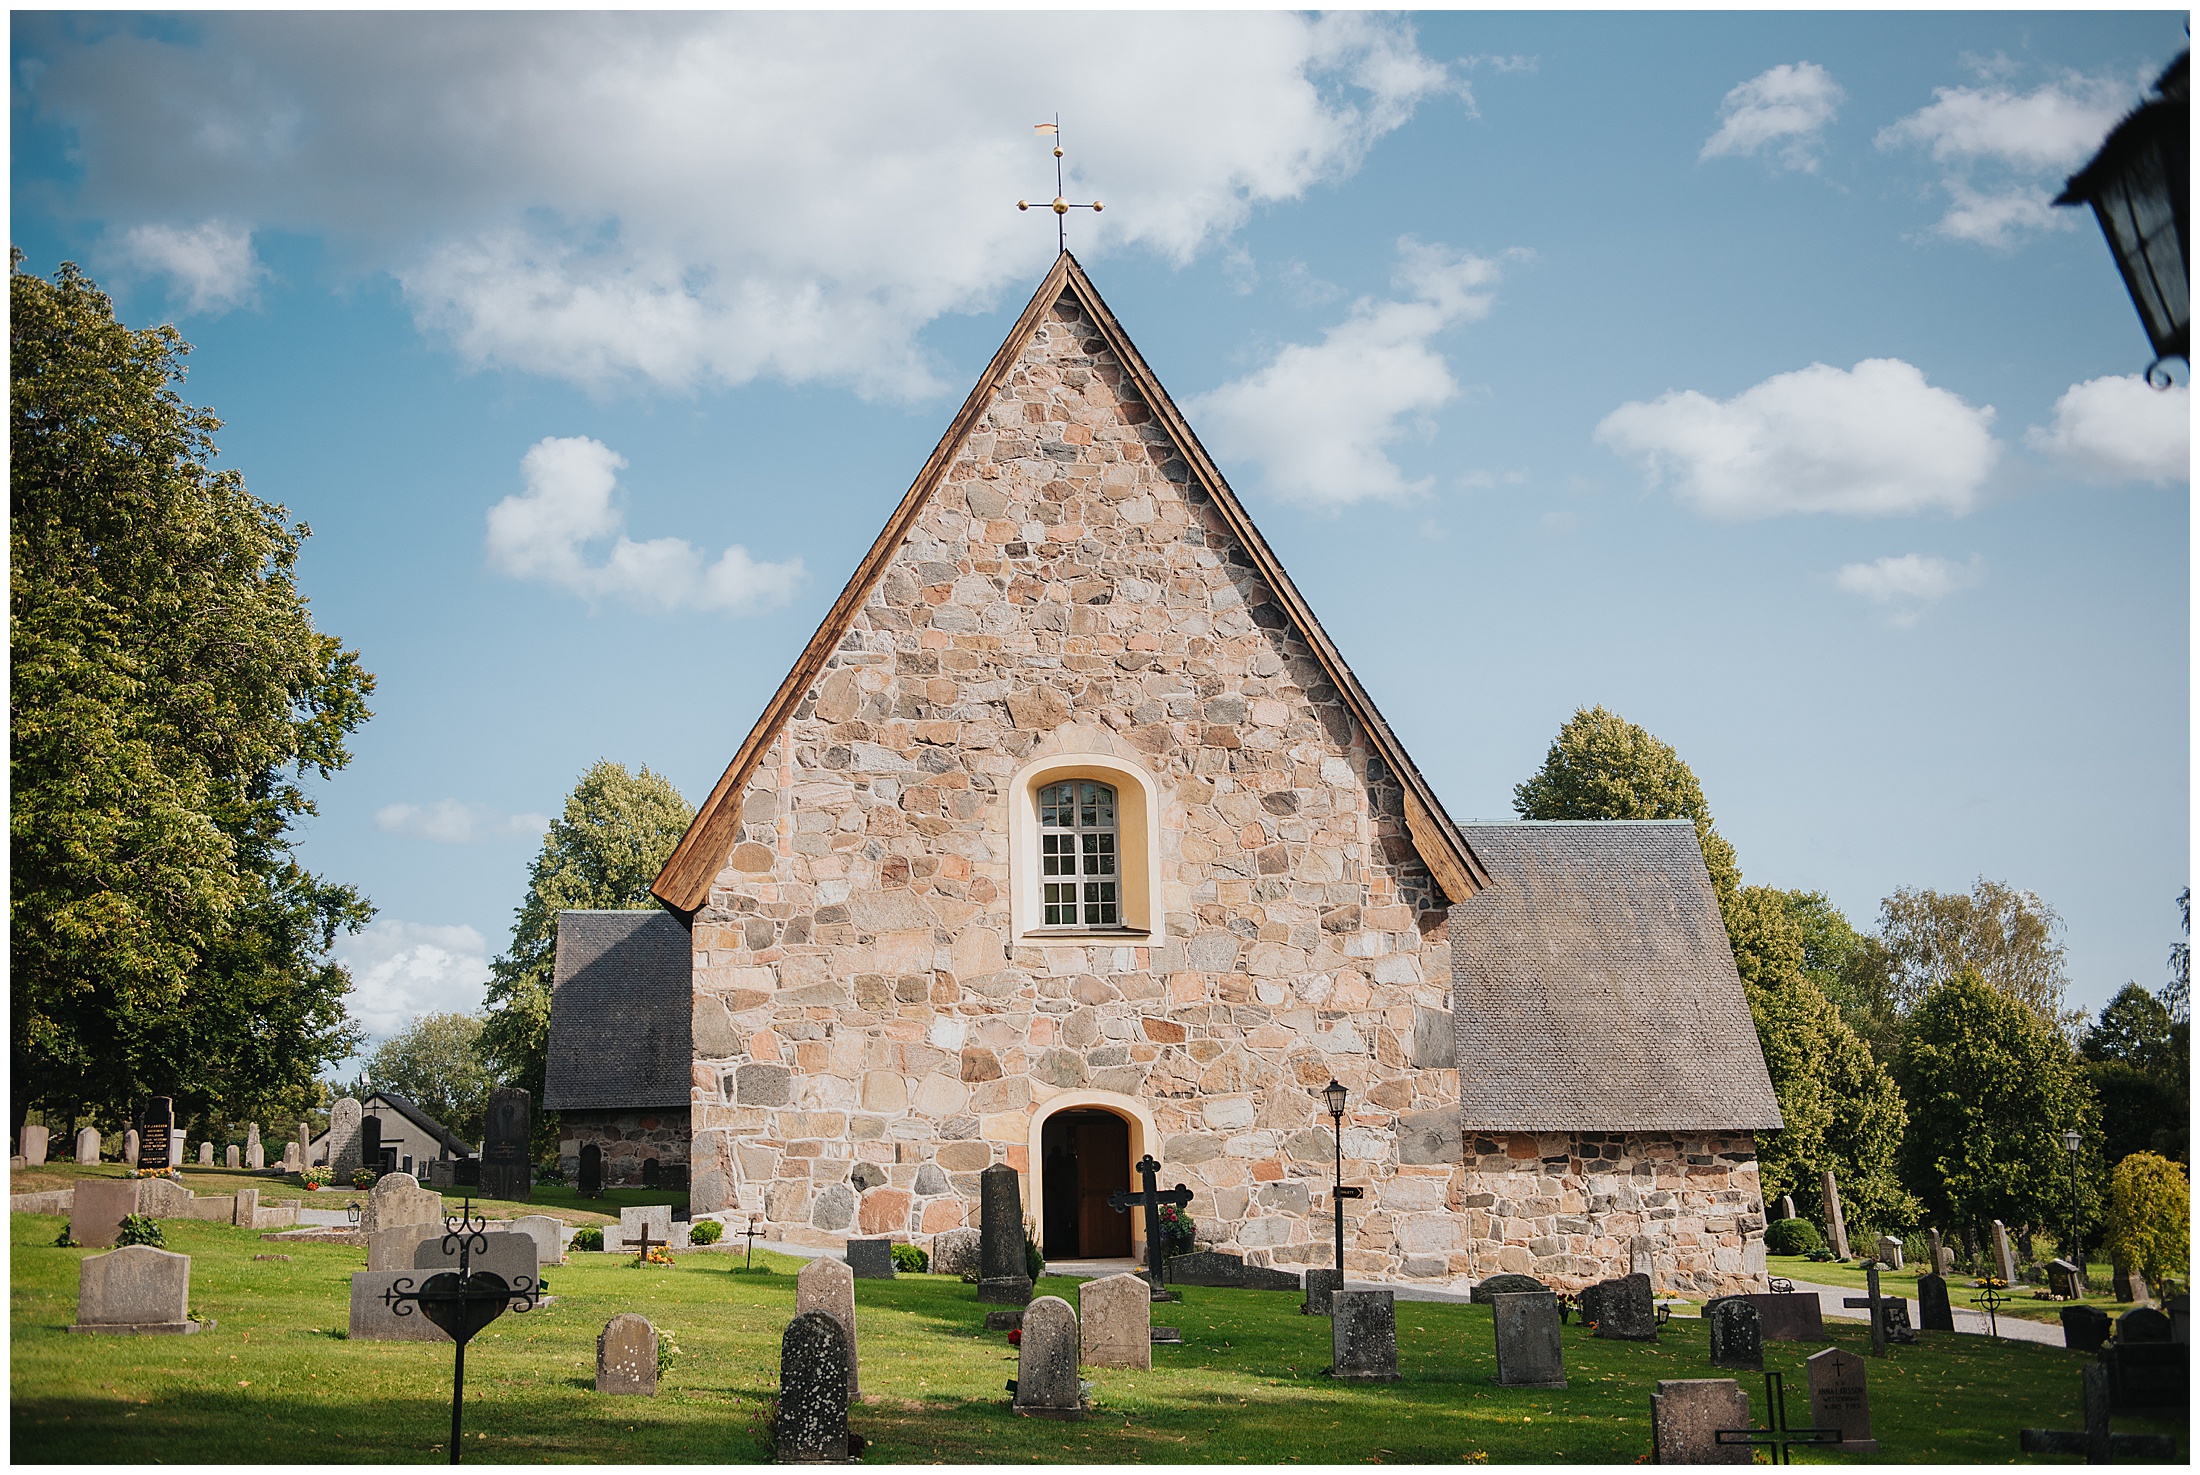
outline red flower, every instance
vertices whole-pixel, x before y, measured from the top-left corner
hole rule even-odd
[[[1007,1339],[1010,1345],[1015,1346],[1020,1346],[1021,1336],[1021,1328],[1010,1329],[1007,1335]]]

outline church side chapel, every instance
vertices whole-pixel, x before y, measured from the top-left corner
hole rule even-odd
[[[1145,1153],[1190,1190],[1198,1243],[1283,1269],[1330,1265],[1334,1137],[1322,1090],[1334,1079],[1349,1091],[1341,1133],[1350,1274],[1440,1284],[1523,1270],[1567,1289],[1638,1267],[1693,1293],[1763,1289],[1763,1210],[1752,1135],[1780,1123],[1701,858],[1686,826],[1455,825],[1074,258],[1064,251],[681,841],[653,889],[688,932],[691,1209],[761,1215],[770,1238],[817,1246],[877,1234],[918,1242],[978,1222],[979,1171],[1004,1161],[1021,1172],[1026,1214],[1051,1259],[1143,1256],[1144,1218],[1107,1207]],[[566,965],[561,954],[551,1051],[567,1052]],[[589,1108],[608,1121],[622,1105],[591,1086]],[[1447,657],[1471,668],[1471,639]]]

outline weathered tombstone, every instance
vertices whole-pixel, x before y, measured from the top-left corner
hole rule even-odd
[[[214,1144],[209,1140],[202,1140],[199,1145],[197,1157],[198,1163],[202,1166],[211,1167],[214,1162]]]
[[[2136,1276],[2129,1266],[2120,1260],[2112,1261],[2112,1295],[2119,1304],[2146,1300],[2143,1277]]]
[[[2007,1230],[2003,1222],[1997,1219],[1992,1222],[1995,1259],[1995,1274],[2013,1288],[2018,1282],[2016,1263]]]
[[[578,1191],[582,1196],[593,1197],[600,1193],[603,1187],[601,1147],[592,1142],[583,1145],[579,1154],[577,1182]]]
[[[2173,1327],[2170,1319],[2163,1311],[2150,1307],[2140,1307],[2121,1315],[2116,1322],[2116,1340],[2124,1344],[2153,1342],[2166,1343],[2172,1340]]]
[[[282,1161],[282,1167],[285,1171],[294,1173],[300,1171],[304,1166],[302,1154],[298,1143],[293,1141],[285,1143]]]
[[[228,1144],[224,1150],[224,1165],[226,1169],[235,1170],[241,1167],[242,1163],[240,1148],[235,1144]]]
[[[665,1205],[622,1207],[618,1243],[606,1247],[645,1256],[652,1247],[669,1247],[671,1239],[670,1207]]]
[[[2164,1307],[2172,1322],[2172,1343],[2189,1344],[2189,1295],[2181,1294],[2168,1300]]]
[[[395,1173],[378,1178],[369,1193],[358,1224],[359,1231],[368,1235],[399,1226],[429,1224],[441,1227],[443,1212],[440,1194],[421,1187],[411,1174]]]
[[[530,1198],[531,1094],[524,1088],[503,1086],[490,1093],[482,1161],[482,1191],[485,1197],[526,1202]]]
[[[1756,1309],[1745,1296],[1718,1298],[1705,1307],[1704,1316],[1709,1328],[1710,1361],[1714,1367],[1762,1372],[1764,1364],[1762,1324]]]
[[[885,1238],[849,1239],[845,1244],[844,1255],[847,1264],[857,1279],[892,1279],[897,1276],[891,1255],[892,1241]]]
[[[248,1130],[245,1148],[245,1167],[254,1171],[263,1170],[266,1166],[264,1146],[258,1123],[248,1123]]]
[[[2119,1434],[2110,1432],[2113,1407],[2112,1380],[2108,1368],[2097,1361],[2083,1368],[2083,1402],[2086,1427],[2081,1431],[2064,1431],[2027,1428],[2020,1430],[2020,1451],[2030,1454],[2049,1454],[2081,1457],[2089,1464],[2107,1464],[2120,1461],[2172,1464],[2178,1458],[2177,1439],[2165,1435]]]
[[[108,1248],[116,1243],[122,1219],[138,1212],[141,1184],[135,1180],[84,1178],[75,1184],[68,1235],[76,1244],[91,1248]]]
[[[1875,1257],[1883,1266],[1898,1271],[1904,1268],[1904,1258],[1903,1241],[1891,1235],[1881,1235],[1875,1244]]]
[[[1082,1418],[1083,1406],[1078,1372],[1079,1332],[1076,1314],[1067,1301],[1055,1296],[1040,1296],[1026,1306],[1021,1334],[1013,1404],[1016,1413],[1061,1419]]]
[[[360,1134],[364,1111],[360,1102],[349,1097],[337,1099],[331,1106],[326,1161],[339,1181],[347,1181],[354,1172],[362,1166]]]
[[[77,1133],[75,1144],[75,1158],[78,1165],[97,1164],[100,1160],[101,1137],[96,1128],[86,1126]]]
[[[805,1264],[796,1276],[796,1309],[798,1313],[818,1312],[834,1317],[844,1331],[847,1366],[847,1398],[860,1397],[859,1371],[860,1363],[855,1324],[854,1275],[847,1264],[821,1255]]]
[[[1821,1302],[1815,1293],[1749,1293],[1746,1298],[1758,1311],[1762,1338],[1767,1341],[1796,1341],[1823,1342],[1831,1340],[1824,1327]]]
[[[1556,1293],[1544,1290],[1528,1292],[1498,1292],[1492,1297],[1498,1384],[1506,1386],[1563,1389],[1566,1385]]]
[[[351,1276],[348,1335],[352,1341],[414,1341],[450,1343],[451,1337],[429,1317],[416,1311],[402,1316],[384,1297],[390,1290],[419,1291],[425,1278],[414,1268],[356,1272]]]
[[[2098,1351],[2108,1339],[2113,1328],[2112,1320],[2106,1312],[2096,1307],[2075,1306],[2063,1308],[2060,1313],[2066,1348],[2083,1351]]]
[[[539,1280],[536,1244],[531,1235],[500,1231],[480,1234],[473,1242],[468,1272],[495,1274],[514,1290],[533,1289]],[[456,1237],[436,1235],[424,1238],[414,1246],[413,1267],[423,1271],[456,1270],[461,1260]]]
[[[661,1188],[660,1160],[651,1156],[643,1161],[643,1187],[651,1189]]]
[[[1811,1406],[1811,1426],[1841,1430],[1841,1441],[1831,1448],[1850,1453],[1876,1453],[1878,1446],[1871,1431],[1865,1359],[1836,1348],[1828,1348],[1807,1358]]]
[[[1751,1448],[1745,1444],[1721,1444],[1716,1437],[1719,1430],[1749,1429],[1749,1398],[1736,1380],[1728,1379],[1658,1380],[1652,1399],[1653,1462],[1661,1464],[1751,1463]]]
[[[102,1255],[88,1256],[80,1264],[80,1296],[76,1323],[68,1329],[73,1332],[135,1334],[190,1334],[201,1330],[200,1323],[188,1319],[190,1256],[134,1244]]]
[[[2099,1351],[2098,1360],[2108,1370],[2113,1412],[2161,1415],[2189,1408],[2190,1345],[2159,1341],[2126,1342],[2121,1336]]]
[[[370,1113],[362,1116],[359,1139],[362,1165],[378,1172],[382,1169],[384,1161],[382,1141],[382,1122],[379,1115]]]
[[[551,1265],[563,1262],[563,1226],[560,1220],[545,1215],[529,1215],[512,1222],[512,1232],[529,1234],[536,1241],[538,1265]]]
[[[173,1099],[163,1096],[148,1098],[140,1119],[138,1148],[130,1160],[142,1171],[164,1171],[171,1166],[171,1142],[174,1132]]]
[[[19,1145],[27,1168],[45,1165],[48,1155],[50,1134],[48,1126],[34,1124],[25,1124],[21,1132]]]
[[[1778,1210],[1778,1217],[1783,1220],[1791,1220],[1797,1217],[1793,1197],[1788,1195],[1784,1195],[1779,1199]]]
[[[1949,1267],[1945,1260],[1941,1236],[1937,1229],[1928,1229],[1926,1232],[1931,1262],[1926,1272],[1946,1276],[1949,1272]]]
[[[1951,1301],[1946,1278],[1938,1273],[1919,1276],[1918,1291],[1920,1331],[1954,1332]]]
[[[396,1271],[414,1267],[416,1250],[423,1241],[432,1238],[440,1239],[446,1231],[441,1223],[421,1222],[390,1227],[368,1235],[368,1271]]]
[[[1631,1274],[1590,1286],[1581,1293],[1579,1303],[1584,1318],[1594,1323],[1594,1336],[1604,1339],[1655,1341],[1658,1334],[1651,1283],[1647,1275]]]
[[[260,1192],[259,1188],[239,1189],[232,1199],[232,1224],[237,1227],[257,1228],[258,1204]]]
[[[2047,1263],[2046,1270],[2051,1296],[2060,1299],[2076,1299],[2083,1296],[2082,1273],[2076,1265],[2067,1259],[2057,1258]]]
[[[977,1298],[981,1303],[1022,1304],[1030,1300],[1033,1287],[1026,1263],[1020,1179],[1016,1169],[1004,1163],[995,1163],[980,1173],[981,1210],[980,1281]],[[1070,1359],[1074,1374],[1074,1348]]]
[[[1079,1287],[1078,1321],[1080,1332],[1079,1361],[1085,1365],[1150,1370],[1153,1327],[1151,1288],[1144,1279],[1134,1274],[1120,1273],[1085,1282]]]
[[[1508,1272],[1487,1277],[1474,1285],[1470,1293],[1470,1301],[1474,1304],[1494,1304],[1494,1297],[1503,1294],[1531,1294],[1552,1289],[1532,1277]]]
[[[773,1435],[777,1463],[846,1463],[850,1457],[850,1439],[847,1420],[850,1352],[840,1323],[828,1314],[809,1312],[796,1315],[783,1332],[779,1397]]]
[[[1917,1330],[1911,1325],[1906,1297],[1895,1296],[1883,1299],[1881,1310],[1884,1341],[1896,1344],[1914,1344],[1917,1340]]]
[[[139,1166],[139,1155],[140,1142],[138,1130],[129,1127],[124,1133],[122,1161],[133,1167]]]
[[[309,1123],[301,1122],[298,1124],[295,1145],[297,1149],[297,1166],[301,1167],[312,1165],[312,1143],[313,1133]]]
[[[1822,1189],[1827,1225],[1833,1240],[1833,1248],[1837,1258],[1844,1261],[1850,1258],[1848,1239],[1834,1170],[1825,1169],[1822,1176]]]
[[[184,1164],[185,1150],[184,1136],[179,1132],[172,1132],[170,1137],[167,1166],[171,1168],[179,1168]]]
[[[622,1313],[609,1320],[597,1341],[596,1390],[600,1393],[654,1396],[658,1386],[658,1335],[648,1319],[635,1313]]]
[[[1332,1296],[1333,1320],[1333,1363],[1330,1375],[1339,1379],[1369,1381],[1398,1381],[1395,1323],[1394,1292],[1387,1290],[1336,1291]]]
[[[934,1236],[931,1252],[930,1265],[933,1272],[958,1277],[966,1272],[976,1272],[980,1269],[979,1254],[981,1234],[972,1228],[958,1228],[942,1231]]]

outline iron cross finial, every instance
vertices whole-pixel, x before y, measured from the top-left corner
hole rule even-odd
[[[1036,134],[1053,137],[1054,142],[1053,151],[1057,172],[1057,193],[1050,206],[1042,204],[1042,208],[1051,208],[1057,217],[1058,233],[1058,249],[1066,252],[1066,216],[1069,210],[1079,208],[1089,209],[1098,214],[1104,209],[1102,203],[1096,200],[1088,204],[1072,204],[1064,198],[1063,155],[1059,131],[1059,115],[1054,122],[1034,125]],[[1021,212],[1033,208],[1028,200],[1019,200],[1016,206]]]

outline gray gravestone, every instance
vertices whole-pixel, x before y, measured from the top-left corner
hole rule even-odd
[[[1751,1451],[1748,1445],[1720,1444],[1716,1438],[1717,1430],[1750,1428],[1748,1396],[1733,1379],[1658,1380],[1652,1399],[1653,1461],[1660,1464],[1752,1463]]]
[[[608,1322],[597,1340],[596,1389],[597,1393],[654,1396],[658,1388],[658,1335],[648,1319],[635,1313],[620,1313]]]
[[[80,1165],[97,1164],[100,1160],[100,1135],[96,1128],[88,1126],[78,1130],[75,1146],[75,1160]]]
[[[1718,1298],[1707,1305],[1703,1314],[1709,1328],[1710,1361],[1714,1367],[1762,1372],[1764,1368],[1762,1326],[1758,1311],[1745,1296]]]
[[[1878,1446],[1871,1430],[1865,1359],[1836,1348],[1828,1348],[1807,1358],[1812,1427],[1839,1429],[1843,1438],[1830,1448],[1847,1453],[1876,1453]]]
[[[934,1236],[929,1267],[937,1274],[959,1277],[966,1272],[976,1273],[980,1268],[979,1257],[980,1231],[970,1228],[958,1228],[942,1231]]]
[[[1017,1413],[1059,1418],[1081,1418],[1083,1407],[1078,1371],[1079,1335],[1076,1313],[1064,1299],[1043,1295],[1031,1301],[1025,1309],[1019,1349],[1013,1407]]]
[[[294,1141],[285,1143],[281,1167],[287,1172],[295,1173],[301,1170],[304,1165],[299,1145]]]
[[[2164,1308],[2172,1322],[2172,1343],[2189,1344],[2189,1295],[2181,1294],[2168,1300]]]
[[[1020,1180],[1015,1168],[998,1162],[980,1172],[981,1212],[980,1281],[978,1301],[1020,1305],[1030,1300],[1033,1287],[1026,1262]]]
[[[544,1215],[528,1215],[513,1221],[511,1225],[512,1232],[528,1234],[537,1242],[537,1265],[543,1266],[563,1263],[563,1226],[560,1220]]]
[[[1875,1256],[1882,1265],[1890,1269],[1899,1270],[1904,1269],[1904,1254],[1902,1241],[1890,1235],[1881,1235],[1875,1244]]]
[[[847,1355],[847,1395],[851,1400],[860,1397],[860,1357],[856,1339],[854,1275],[848,1264],[821,1255],[806,1263],[796,1276],[796,1309],[798,1313],[818,1312],[832,1316],[843,1328]]]
[[[1580,1294],[1579,1302],[1583,1317],[1594,1324],[1594,1336],[1604,1339],[1654,1341],[1658,1338],[1654,1301],[1649,1277],[1640,1273],[1591,1285]]]
[[[1821,1302],[1815,1293],[1751,1293],[1746,1298],[1758,1311],[1762,1336],[1767,1341],[1803,1341],[1822,1342],[1832,1340],[1824,1328]]]
[[[312,1165],[311,1148],[313,1133],[309,1123],[301,1122],[298,1125],[295,1145],[298,1153],[297,1162],[299,1167]]]
[[[1327,1316],[1332,1314],[1334,1296],[1342,1282],[1342,1273],[1333,1268],[1310,1268],[1305,1272],[1304,1285],[1306,1300],[1301,1310],[1307,1314]]]
[[[139,1156],[140,1140],[138,1131],[133,1127],[124,1131],[122,1161],[133,1167],[139,1167]]]
[[[1349,1380],[1398,1381],[1394,1295],[1390,1290],[1339,1291],[1332,1294],[1333,1320],[1333,1377]]]
[[[70,1327],[71,1332],[133,1334],[188,1334],[200,1331],[200,1324],[188,1319],[190,1257],[138,1244],[100,1255],[90,1256],[80,1262],[80,1298],[76,1324]]]
[[[1504,1386],[1565,1388],[1562,1343],[1556,1293],[1545,1290],[1530,1292],[1499,1292],[1492,1298],[1498,1383]]]
[[[857,1279],[893,1279],[897,1276],[891,1255],[892,1241],[884,1238],[846,1240],[844,1254],[847,1265]]]
[[[387,1291],[414,1292],[420,1290],[428,1273],[415,1269],[356,1271],[351,1277],[348,1338],[355,1341],[416,1341],[449,1343],[452,1339],[414,1305],[406,1315],[383,1299]]]
[[[1916,1329],[1911,1325],[1907,1299],[1899,1296],[1883,1298],[1881,1312],[1885,1340],[1890,1343],[1901,1344],[1911,1344],[1917,1341]]]
[[[248,1169],[256,1171],[262,1170],[266,1167],[264,1146],[258,1123],[249,1123],[245,1152],[245,1165]]]
[[[197,1158],[201,1166],[212,1167],[214,1160],[214,1144],[209,1140],[202,1140],[199,1146]]]
[[[2113,1322],[2106,1312],[2097,1307],[2076,1306],[2063,1308],[2060,1313],[2066,1348],[2082,1351],[2097,1352],[2108,1339],[2113,1328]]]
[[[381,1231],[406,1225],[429,1224],[441,1227],[443,1216],[441,1197],[432,1190],[422,1188],[411,1174],[396,1173],[382,1176],[374,1184],[363,1207],[358,1227],[361,1232],[370,1236]]]
[[[1779,1217],[1783,1220],[1791,1220],[1797,1217],[1792,1196],[1784,1195],[1779,1200],[1778,1209]]]
[[[1951,1301],[1946,1278],[1935,1273],[1919,1276],[1918,1293],[1920,1330],[1954,1332]]]
[[[795,1315],[782,1337],[780,1393],[772,1435],[777,1463],[847,1463],[851,1457],[847,1418],[850,1355],[840,1323],[827,1314],[812,1312]]]
[[[1240,1255],[1214,1251],[1198,1251],[1169,1257],[1166,1263],[1166,1280],[1171,1284],[1268,1290],[1298,1290],[1302,1288],[1301,1276],[1295,1272],[1244,1263]]]
[[[531,1095],[522,1087],[501,1087],[490,1093],[482,1161],[481,1188],[485,1197],[527,1202],[531,1193]]]
[[[233,1196],[232,1211],[232,1224],[237,1227],[258,1228],[258,1203],[260,1190],[256,1188],[241,1189]]]
[[[1939,1230],[1929,1228],[1926,1232],[1931,1262],[1927,1269],[1928,1273],[1946,1276],[1950,1271]]]
[[[122,1219],[139,1211],[139,1181],[85,1178],[77,1183],[73,1193],[69,1229],[70,1238],[77,1244],[89,1248],[108,1248],[116,1243]]]
[[[2121,1343],[2167,1343],[2173,1339],[2173,1328],[2170,1318],[2162,1311],[2149,1307],[2141,1307],[2125,1313],[2116,1321],[2116,1340]]]
[[[1995,1274],[2013,1288],[2018,1283],[2017,1268],[2007,1230],[2003,1222],[1997,1219],[1992,1222],[1995,1263]]]
[[[498,1274],[514,1291],[532,1288],[539,1282],[536,1242],[530,1235],[507,1232],[488,1232],[473,1240],[468,1260],[468,1272]],[[460,1247],[456,1236],[438,1236],[422,1239],[414,1248],[413,1267],[425,1273],[457,1269],[460,1263]]]
[[[139,1123],[139,1142],[137,1151],[129,1158],[141,1171],[163,1171],[173,1165],[172,1142],[176,1141],[172,1097],[156,1096],[148,1099]]]
[[[1083,1282],[1079,1289],[1080,1362],[1085,1365],[1150,1370],[1153,1328],[1151,1318],[1151,1286],[1139,1275],[1123,1273]]]
[[[49,1147],[50,1133],[46,1125],[26,1124],[21,1131],[20,1146],[26,1167],[42,1166],[46,1163]]]
[[[185,1144],[181,1132],[172,1132],[169,1139],[168,1166],[172,1168],[179,1168],[183,1165],[185,1153]]]
[[[233,1143],[224,1148],[224,1167],[234,1171],[242,1166],[241,1149]]]
[[[647,1247],[669,1246],[671,1239],[671,1207],[664,1205],[622,1207],[617,1244],[607,1242],[606,1248],[633,1254],[645,1254],[645,1230]]]
[[[361,1166],[360,1147],[360,1129],[364,1113],[361,1103],[349,1097],[337,1099],[331,1106],[326,1161],[333,1171],[337,1181],[348,1182],[352,1174]]]
[[[1837,1258],[1844,1261],[1851,1258],[1842,1207],[1834,1171],[1828,1168],[1822,1174],[1822,1191],[1827,1225],[1833,1240],[1833,1248]]]
[[[1552,1289],[1533,1277],[1518,1274],[1502,1273],[1485,1278],[1474,1285],[1470,1293],[1470,1301],[1474,1304],[1494,1304],[1494,1296],[1502,1294],[1531,1294]]]
[[[369,1271],[401,1271],[414,1267],[416,1250],[423,1241],[432,1238],[440,1239],[446,1231],[441,1223],[417,1223],[392,1227],[367,1235]]]

